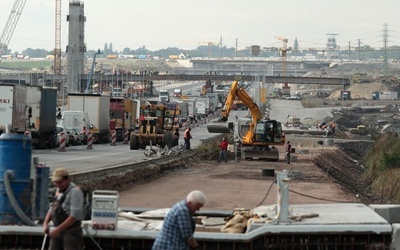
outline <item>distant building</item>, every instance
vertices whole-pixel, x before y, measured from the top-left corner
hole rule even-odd
[[[296,36],[293,47],[293,50],[297,50],[296,51],[300,48],[299,47],[298,41]]]

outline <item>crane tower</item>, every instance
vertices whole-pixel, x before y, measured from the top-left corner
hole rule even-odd
[[[55,3],[56,3],[55,8],[55,47],[53,52],[54,54],[54,64],[53,68],[54,70],[54,76],[59,76],[61,75],[61,0],[56,0]]]
[[[282,41],[283,43],[281,48],[280,48],[282,60],[282,72],[281,76],[284,77],[286,77],[287,67],[287,51],[291,50],[291,48],[287,46],[288,40],[287,38],[279,36],[276,36],[277,39]],[[290,95],[290,88],[287,82],[286,81],[283,85],[282,90],[282,94],[285,95]]]
[[[0,37],[0,55],[4,55],[3,54],[7,49],[9,43],[19,19],[23,9],[26,2],[26,0],[15,0],[15,2],[8,19],[4,29]]]

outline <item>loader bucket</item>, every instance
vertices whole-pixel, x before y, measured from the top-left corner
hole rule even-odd
[[[233,131],[233,123],[221,122],[214,122],[207,125],[207,129],[209,133],[229,133]]]

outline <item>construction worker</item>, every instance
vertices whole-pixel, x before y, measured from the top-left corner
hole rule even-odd
[[[191,149],[190,140],[191,138],[192,140],[191,132],[190,134],[191,129],[189,126],[188,130],[187,128],[184,134],[184,141],[185,149],[189,150]]]
[[[323,122],[318,125],[318,126],[321,130],[325,130],[327,125],[327,123],[328,122],[324,121]]]
[[[288,142],[287,140],[286,151],[286,163],[289,164],[290,164],[291,153],[292,147],[289,140]]]
[[[81,226],[81,222],[84,217],[84,199],[82,191],[72,182],[72,178],[66,170],[62,168],[54,170],[51,180],[57,188],[55,196],[51,206],[47,214],[43,223],[43,232],[51,237],[49,248],[50,250],[83,249],[83,235]],[[54,226],[51,230],[48,223],[52,221]]]
[[[226,163],[227,161],[227,153],[228,145],[229,145],[227,141],[224,136],[224,138],[222,140],[221,144],[219,145],[220,151],[219,155],[218,162],[222,162],[221,161],[223,158]]]
[[[330,122],[329,125],[330,130],[331,130],[333,136],[335,133],[335,129],[336,125],[332,122]]]
[[[180,138],[179,128],[176,128],[176,129],[173,135],[173,140],[172,147],[180,145],[179,144],[179,136]]]

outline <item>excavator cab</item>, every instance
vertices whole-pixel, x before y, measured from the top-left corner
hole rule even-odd
[[[262,120],[257,122],[255,130],[255,142],[267,143],[276,144],[280,144],[282,141],[282,128],[281,123],[274,120]]]
[[[274,128],[273,127],[273,123],[269,123],[266,121],[259,121],[256,126],[255,133],[255,142],[271,142],[273,139],[273,132]]]

